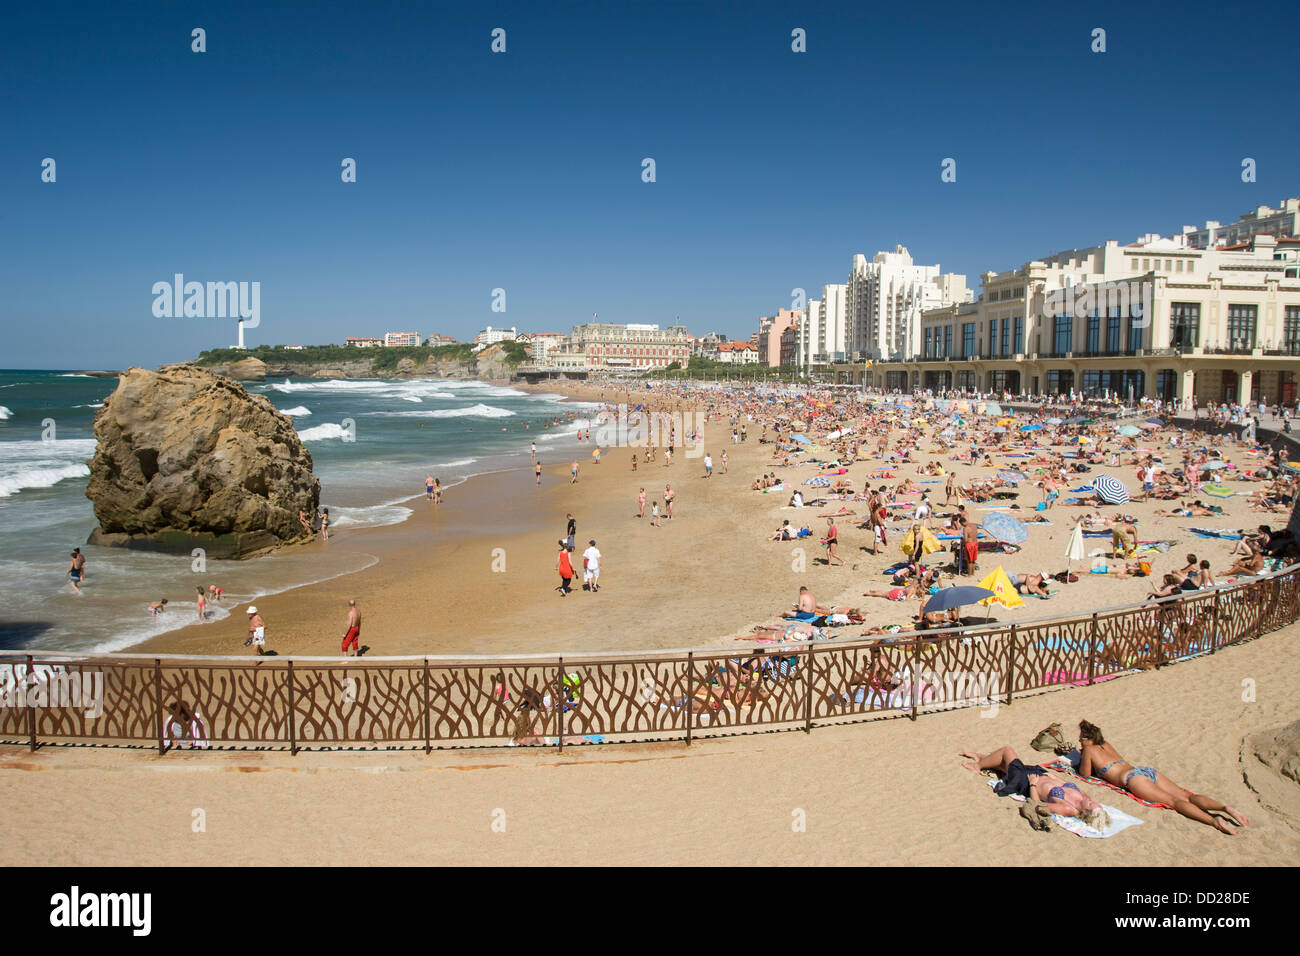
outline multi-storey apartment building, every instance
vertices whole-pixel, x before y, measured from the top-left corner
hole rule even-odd
[[[1201,249],[1223,246],[1231,246],[1246,242],[1259,235],[1269,235],[1280,238],[1300,235],[1300,198],[1289,198],[1282,201],[1277,210],[1263,204],[1243,215],[1235,222],[1225,226],[1216,221],[1208,221],[1200,230],[1193,226],[1184,226],[1181,232],[1188,246]]]
[[[804,317],[804,311],[779,308],[775,316],[765,316],[760,318],[757,342],[759,361],[773,367],[781,366],[781,348],[782,338],[788,330],[796,328],[801,324]]]
[[[921,312],[931,309],[972,300],[964,275],[942,273],[938,265],[926,266],[915,264],[907,248],[899,244],[893,252],[880,252],[870,261],[860,254],[854,256],[845,292],[846,349],[855,358],[878,359],[900,359],[916,352],[919,340]]]
[[[812,368],[846,361],[846,327],[845,322],[847,285],[839,284],[822,286],[822,298],[808,302],[805,321],[799,325],[793,362],[804,372],[809,372]]]
[[[387,332],[384,337],[384,347],[391,347],[418,346],[421,344],[421,338],[419,332]]]

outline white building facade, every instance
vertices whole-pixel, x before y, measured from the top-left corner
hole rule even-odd
[[[972,300],[964,275],[942,273],[939,265],[927,266],[915,264],[907,248],[899,244],[893,252],[880,252],[869,262],[863,254],[855,255],[844,293],[845,350],[853,357],[874,360],[900,359],[918,352],[922,311]]]

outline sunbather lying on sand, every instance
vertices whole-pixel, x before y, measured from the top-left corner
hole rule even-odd
[[[1154,768],[1129,764],[1104,738],[1100,728],[1083,719],[1079,724],[1081,760],[1078,771],[1081,775],[1097,777],[1124,789],[1145,801],[1170,805],[1183,816],[1214,827],[1229,836],[1236,833],[1223,820],[1210,813],[1227,814],[1240,828],[1249,826],[1248,820],[1234,809],[1210,797],[1196,794],[1176,784]]]
[[[1025,765],[1010,746],[1005,746],[986,755],[973,751],[963,751],[962,756],[970,759],[961,765],[967,769],[980,773],[992,771],[1001,776],[1000,795],[1016,794],[1041,802],[1048,812],[1081,819],[1095,830],[1104,831],[1110,824],[1109,816],[1101,804],[1084,794],[1076,783],[1057,776],[1038,765]]]

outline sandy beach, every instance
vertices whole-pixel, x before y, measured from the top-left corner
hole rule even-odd
[[[379,558],[370,569],[257,600],[268,626],[268,646],[282,654],[329,655],[338,650],[351,597],[363,611],[362,639],[373,655],[544,653],[726,646],[791,605],[801,585],[810,588],[820,602],[862,607],[868,625],[907,625],[918,611],[917,603],[864,598],[863,591],[890,585],[884,569],[904,559],[895,536],[879,556],[870,553],[871,533],[854,526],[866,513],[862,500],[800,508],[788,507],[792,486],[812,494],[801,482],[820,471],[814,463],[779,468],[772,463],[773,445],[759,443],[761,426],[750,423],[748,441],[733,445],[726,417],[704,425],[704,449],[715,457],[714,477],[705,480],[703,458],[677,457],[631,467],[632,448],[607,448],[596,466],[588,442],[561,442],[545,451],[539,489],[527,461],[514,471],[478,476],[448,491],[441,507],[415,499],[413,517],[399,525],[339,533],[329,542],[301,546],[306,550],[354,551]],[[1246,502],[1253,485],[1236,485],[1237,497],[1211,500],[1225,512],[1213,518],[1156,516],[1175,501],[1133,502],[1123,508],[1137,519],[1140,539],[1175,541],[1166,552],[1148,554],[1153,573],[1150,579],[1081,574],[1078,583],[1057,586],[1050,600],[1027,596],[1024,608],[980,610],[993,622],[1071,616],[1140,601],[1190,554],[1209,561],[1216,576],[1231,565],[1232,540],[1192,537],[1188,527],[1253,528],[1262,522],[1283,528],[1286,516],[1258,514]],[[1080,510],[1062,503],[1043,513],[1050,523],[1030,524],[1029,539],[1017,555],[980,554],[980,575],[956,580],[969,585],[999,565],[1009,573],[1064,570],[1070,524]],[[245,614],[235,613],[224,621],[172,631],[131,649],[143,653],[247,654]],[[601,592],[560,599],[554,559],[570,512],[577,522],[577,557],[593,537],[602,553]],[[637,489],[661,504],[667,483],[676,491],[675,517],[656,528],[637,516]],[[819,540],[828,525],[818,514],[843,508],[857,513],[837,520],[845,566],[827,566]],[[624,393],[593,386],[548,383],[544,388],[589,401],[623,401]],[[917,461],[942,461],[961,482],[999,470],[949,462],[946,456],[924,452]],[[785,519],[812,529],[812,537],[790,543],[767,540]],[[890,468],[885,482],[934,481],[913,464]],[[1016,515],[1028,519],[1040,494],[1031,482],[1021,484]],[[753,478],[774,471],[787,482],[785,491],[750,491]],[[890,527],[906,529],[917,498],[912,494],[891,511]],[[879,459],[850,467],[856,488],[873,478]],[[955,509],[942,506],[944,483],[924,484],[941,516]],[[1087,553],[1110,553],[1110,537],[1085,538]],[[1004,501],[969,505],[976,523]],[[580,481],[569,484],[570,462],[580,461]],[[1226,454],[1249,465],[1250,457],[1233,448]],[[862,628],[837,629],[836,636],[855,636]],[[519,432],[520,450],[526,454],[530,437]],[[720,455],[729,456],[728,474],[721,473]],[[942,563],[948,556],[936,553],[927,563]]]

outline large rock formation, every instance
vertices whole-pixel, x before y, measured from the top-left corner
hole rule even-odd
[[[312,460],[289,420],[264,397],[250,395],[238,384],[188,364],[151,370],[132,368],[122,374],[117,388],[94,417],[94,434],[98,442],[86,491],[101,527],[90,538],[95,543],[184,552],[203,546],[211,557],[238,557],[307,535],[298,518],[299,509],[314,515],[319,501],[320,482],[312,475]]]

